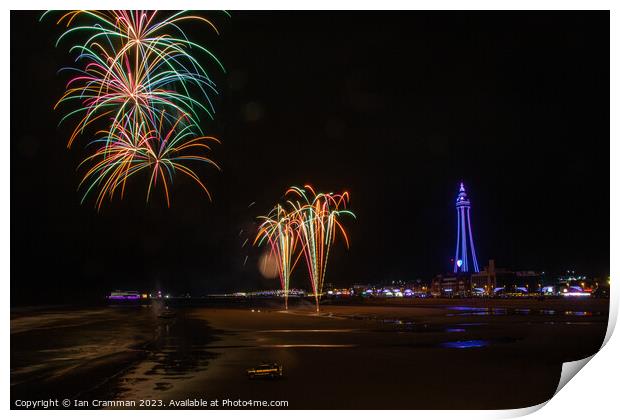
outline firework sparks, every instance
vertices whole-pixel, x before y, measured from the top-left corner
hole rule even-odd
[[[261,244],[266,241],[271,247],[271,252],[276,256],[286,307],[291,273],[303,254],[307,266],[317,312],[321,309],[319,304],[325,278],[329,252],[338,234],[342,236],[348,249],[349,245],[348,235],[339,220],[340,216],[355,216],[352,212],[346,209],[349,199],[349,194],[345,192],[341,194],[325,193],[317,194],[311,186],[306,185],[304,188],[292,187],[284,195],[288,197],[285,207],[277,205],[269,215],[260,217],[261,223],[255,242]]]
[[[298,230],[303,252],[308,270],[312,289],[314,293],[317,313],[320,309],[319,304],[325,278],[329,252],[338,233],[338,231],[342,236],[348,249],[349,245],[349,239],[343,226],[338,219],[342,216],[348,215],[355,218],[354,214],[346,209],[349,199],[349,194],[345,192],[341,194],[327,193],[316,193],[311,186],[307,185],[302,188],[292,187],[287,191],[287,195],[291,195],[295,198],[289,200],[290,205],[295,209],[295,217],[299,226]]]
[[[265,240],[269,243],[272,254],[275,258],[285,302],[285,309],[288,310],[288,295],[290,280],[290,275],[297,262],[299,257],[295,255],[298,243],[297,220],[294,216],[292,218],[281,205],[277,205],[269,215],[258,217],[262,221],[256,238],[254,243],[262,244]]]
[[[127,180],[137,173],[149,171],[149,181],[146,196],[147,202],[153,189],[159,181],[163,186],[166,201],[170,206],[169,187],[176,173],[181,173],[191,178],[211,197],[209,191],[193,169],[189,165],[193,162],[202,162],[220,169],[215,162],[204,156],[201,152],[211,150],[210,143],[219,141],[215,137],[199,136],[193,124],[182,124],[184,116],[179,117],[175,123],[165,131],[163,122],[165,118],[163,110],[157,121],[137,121],[128,116],[120,121],[116,121],[110,129],[100,132],[101,137],[91,144],[100,145],[92,155],[83,160],[80,166],[92,165],[85,174],[80,185],[86,188],[82,201],[94,190],[98,189],[96,202],[99,209],[107,195],[111,200],[119,188],[121,197],[124,193]]]
[[[69,148],[79,136],[89,136],[91,126],[105,125],[110,128],[95,133],[98,139],[93,142],[99,146],[94,154],[85,159],[82,164],[97,162],[88,171],[80,185],[87,185],[86,198],[96,186],[100,188],[96,201],[99,209],[105,196],[112,197],[120,186],[122,197],[128,177],[146,169],[152,170],[147,192],[147,200],[152,188],[160,181],[163,185],[168,206],[170,205],[169,188],[174,173],[183,173],[196,181],[209,194],[195,171],[184,164],[188,161],[198,161],[214,165],[213,161],[200,155],[199,151],[210,150],[206,141],[215,139],[204,135],[200,117],[203,113],[213,120],[215,112],[212,100],[217,93],[216,87],[208,72],[193,53],[203,54],[224,71],[222,64],[208,49],[190,40],[182,29],[184,23],[193,21],[206,24],[218,35],[218,30],[210,20],[187,12],[127,11],[79,11],[65,12],[56,23],[68,27],[55,44],[75,38],[83,40],[70,48],[70,52],[77,54],[76,60],[77,67],[60,69],[75,74],[67,83],[65,92],[54,107],[76,104],[59,122],[77,118],[77,122],[68,141]]]

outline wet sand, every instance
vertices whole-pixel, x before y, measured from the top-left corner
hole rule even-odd
[[[11,312],[11,399],[13,403],[16,399],[113,398],[119,391],[118,380],[133,366],[155,357],[173,336],[187,336],[187,343],[196,338],[202,344],[214,338],[206,323],[194,320],[163,319],[159,317],[164,309],[161,304],[128,306],[107,306],[96,308],[50,308],[42,310],[19,310]],[[196,370],[196,365],[184,359],[183,368]],[[192,333],[187,333],[182,330],[187,324],[194,324]],[[164,356],[161,363],[167,363]],[[159,372],[155,371],[152,376],[156,376]]]
[[[525,407],[543,402],[552,396],[557,386],[562,362],[586,357],[597,351],[605,335],[609,301],[591,299],[571,302],[505,301],[509,304],[452,300],[414,306],[326,305],[318,316],[310,304],[296,305],[287,312],[263,306],[236,308],[177,308],[174,317],[163,319],[153,316],[150,308],[124,309],[104,308],[99,315],[74,314],[70,321],[55,320],[51,325],[17,316],[12,321],[11,350],[11,399],[32,392],[24,385],[36,378],[39,383],[53,384],[57,393],[75,392],[70,376],[79,377],[96,366],[98,358],[140,354],[134,359],[108,364],[109,371],[89,375],[100,380],[86,392],[78,390],[82,397],[97,398],[174,400],[194,399],[286,400],[291,409],[414,409],[453,408],[480,409]],[[74,358],[66,349],[76,347],[70,341],[80,334],[83,349],[110,340],[110,329],[120,329],[123,333],[115,332],[115,352],[104,346],[99,355],[77,352],[81,361],[67,360],[63,375],[58,364],[41,343],[52,336],[66,338],[65,357]],[[284,364],[284,378],[280,380],[248,380],[244,371],[263,361],[275,361]],[[35,369],[30,378],[23,370],[27,363],[53,365],[53,369]],[[45,395],[46,387],[40,387],[38,395]],[[92,321],[103,316],[107,321]],[[63,327],[63,321],[74,326]]]

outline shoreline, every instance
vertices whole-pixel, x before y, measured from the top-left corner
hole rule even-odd
[[[452,399],[448,403],[451,408],[515,408],[520,404],[538,403],[551,396],[559,379],[561,363],[594,354],[600,348],[608,319],[608,300],[552,300],[541,302],[533,300],[433,299],[423,300],[424,305],[384,304],[323,304],[321,313],[315,314],[313,305],[300,301],[288,311],[282,310],[282,299],[246,301],[243,306],[222,307],[168,306],[175,316],[161,319],[149,306],[109,307],[104,310],[55,313],[53,322],[48,320],[48,311],[29,313],[27,318],[17,317],[11,321],[17,328],[11,335],[11,406],[15,408],[14,400],[54,397],[99,400],[182,400],[190,398],[290,399],[290,409],[396,408],[419,409],[445,407],[441,395],[449,392]],[[285,366],[285,379],[276,382],[248,381],[244,370],[269,360],[278,361]],[[466,390],[471,380],[481,385],[489,380],[494,385],[487,391],[494,397],[481,402]],[[315,400],[307,398],[316,386],[326,387],[326,394]],[[334,381],[324,381],[328,377],[341,378],[342,384],[353,391],[345,396]],[[518,395],[508,391],[517,385],[502,378],[513,377],[524,387]],[[37,375],[17,373],[21,367],[35,367]],[[545,304],[543,312],[531,306]],[[30,381],[14,384],[16,380],[25,378]],[[18,354],[21,347],[30,354]],[[115,407],[81,407],[91,409]]]

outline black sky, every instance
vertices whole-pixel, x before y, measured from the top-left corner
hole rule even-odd
[[[493,257],[499,267],[557,272],[571,268],[592,275],[609,274],[609,12],[235,12],[230,19],[220,13],[204,12],[217,21],[222,34],[217,38],[201,27],[189,27],[188,34],[214,51],[227,68],[227,75],[210,66],[221,91],[215,121],[204,126],[223,141],[213,155],[224,171],[201,171],[215,199],[212,203],[193,183],[180,179],[174,185],[170,210],[159,193],[146,205],[144,184],[134,183],[123,201],[106,202],[98,214],[91,199],[81,206],[76,167],[85,153],[80,144],[68,151],[65,147],[70,125],[57,127],[61,113],[51,110],[68,79],[57,70],[73,62],[67,44],[53,47],[60,30],[51,19],[38,23],[39,13],[11,12],[11,294],[13,303],[52,301],[63,297],[98,295],[115,288],[136,289],[164,288],[171,291],[195,293],[275,286],[276,282],[262,279],[257,269],[258,251],[240,247],[259,214],[267,212],[288,186],[309,183],[324,191],[350,190],[351,207],[359,219],[348,224],[353,247],[347,252],[338,243],[331,258],[326,281],[341,284],[423,279],[446,270],[454,249],[456,222],[454,203],[459,181],[465,181],[472,203],[472,223],[480,264]],[[302,265],[292,285],[305,287]]]

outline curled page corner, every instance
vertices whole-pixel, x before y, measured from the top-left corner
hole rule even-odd
[[[618,309],[620,302],[620,297],[614,288],[610,288],[610,300],[608,322],[607,329],[605,337],[601,346],[601,348],[605,346],[609,340],[614,331],[618,315]]]
[[[619,298],[613,290],[611,293],[608,323],[605,337],[598,351],[590,356],[582,359],[563,363],[561,374],[558,384],[553,396],[554,396],[583,368],[608,342],[614,331],[618,314]],[[505,410],[500,418],[512,418],[525,416],[537,411],[544,407],[553,398],[533,406],[510,410]]]
[[[608,342],[615,328],[618,312],[618,294],[611,290],[610,306],[609,310],[608,323],[605,337],[598,351],[590,356],[579,360],[563,363],[562,367],[561,376],[557,387],[554,393],[554,396],[591,360]]]
[[[497,411],[493,411],[493,414],[497,413],[500,414],[494,418],[512,418],[523,417],[531,414],[539,410],[545,406],[550,400],[548,400],[541,403],[527,407],[522,408],[512,409]]]
[[[586,358],[574,361],[568,362],[563,363],[562,367],[561,376],[557,387],[554,393],[554,397],[584,366],[596,355],[594,354]]]
[[[539,410],[545,406],[586,364],[594,357],[595,354],[583,359],[563,363],[561,374],[558,385],[552,397],[548,400],[536,405],[517,409],[506,410],[498,417],[503,418],[511,418],[522,417],[533,413]]]

